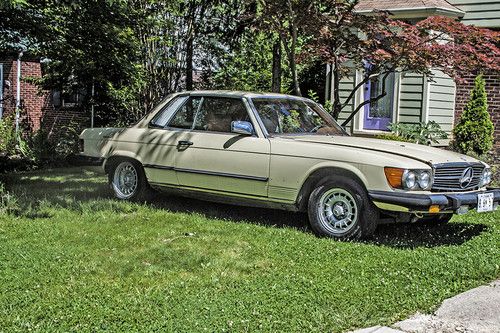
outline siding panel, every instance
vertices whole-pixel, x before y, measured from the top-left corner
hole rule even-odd
[[[463,24],[475,25],[481,27],[497,28],[500,27],[500,1],[496,0],[448,0],[449,3],[455,6],[466,13],[462,20]]]
[[[419,123],[422,118],[422,106],[424,86],[424,78],[422,74],[408,73],[403,73],[401,80],[401,88],[399,104],[399,122],[410,123]]]
[[[452,78],[439,71],[433,71],[434,75],[434,82],[430,82],[429,97],[428,120],[437,122],[443,130],[450,134],[453,127],[454,121],[455,91],[455,84]]]
[[[353,72],[349,77],[342,79],[340,83],[340,98],[342,103],[344,103],[351,92],[354,88],[355,76]],[[353,105],[354,97],[349,104],[340,114],[338,120],[340,124],[347,119],[353,110]],[[349,130],[351,126],[346,126],[346,129]],[[332,101],[334,96],[331,96]]]

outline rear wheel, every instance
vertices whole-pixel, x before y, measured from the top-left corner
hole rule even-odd
[[[142,201],[149,199],[150,193],[150,187],[145,176],[143,168],[138,162],[131,160],[120,160],[113,165],[108,176],[109,182],[114,192],[116,198],[123,200]]]
[[[371,236],[376,229],[378,217],[378,211],[369,198],[364,188],[354,180],[343,177],[331,177],[326,181],[319,184],[313,191],[310,196],[308,206],[308,211],[310,223],[313,230],[316,234],[337,239],[344,240],[364,238]]]

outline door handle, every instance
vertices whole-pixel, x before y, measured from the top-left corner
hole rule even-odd
[[[182,141],[178,141],[178,145],[181,146],[189,146],[193,145],[193,142],[185,140],[180,140]]]

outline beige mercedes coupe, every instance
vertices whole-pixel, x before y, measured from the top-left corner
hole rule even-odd
[[[136,124],[127,129],[111,128],[85,129],[81,135],[84,156],[102,160],[104,170],[116,197],[123,200],[144,200],[151,189],[167,189],[185,196],[243,205],[275,208],[296,211],[307,211],[312,229],[319,235],[340,239],[354,239],[370,236],[380,221],[411,222],[425,221],[440,223],[448,222],[454,214],[462,214],[473,209],[482,212],[495,211],[500,200],[500,189],[486,189],[491,180],[491,171],[487,165],[471,157],[421,145],[349,136],[322,107],[309,99],[277,94],[213,91],[173,93]]]

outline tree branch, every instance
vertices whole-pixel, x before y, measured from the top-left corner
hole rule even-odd
[[[350,102],[354,96],[357,90],[367,83],[373,76],[374,75],[366,75],[364,79],[359,83],[355,86],[347,98],[344,102],[341,107],[341,110],[345,108]],[[386,72],[382,73],[377,74],[379,75],[386,74],[384,73]]]
[[[382,87],[382,92],[379,96],[367,100],[358,105],[356,108],[342,124],[342,127],[346,126],[349,122],[351,122],[354,117],[365,105],[370,104],[377,101],[381,99],[387,95],[386,88],[386,80],[389,75],[392,72],[386,72],[383,78]]]

